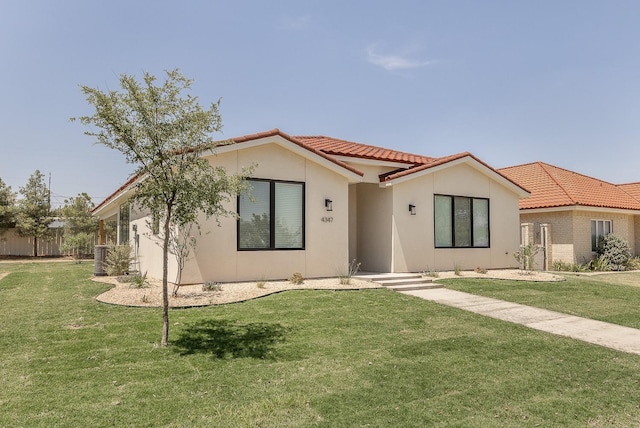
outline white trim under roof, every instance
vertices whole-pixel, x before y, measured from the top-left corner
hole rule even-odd
[[[252,140],[220,146],[213,150],[208,150],[203,153],[203,156],[208,156],[242,150],[251,148],[267,144],[276,144],[303,157],[319,164],[343,176],[353,183],[362,181],[363,177],[336,163],[319,155],[314,152],[299,145],[279,135],[273,135]],[[333,156],[325,155],[334,158]]]
[[[358,156],[330,155],[331,157],[343,162],[357,164],[366,165],[381,166],[407,169],[412,167],[417,164],[395,162],[357,157]]]
[[[410,174],[407,174],[392,180],[383,182],[380,183],[380,187],[388,187],[423,176],[423,175],[432,174],[450,167],[462,164],[467,164],[481,173],[495,180],[515,193],[521,198],[526,198],[530,196],[530,192],[526,191],[503,176],[476,160],[470,156],[465,156],[460,158]]]

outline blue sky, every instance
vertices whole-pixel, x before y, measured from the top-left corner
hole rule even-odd
[[[54,203],[86,191],[98,202],[126,181],[133,169],[119,153],[94,144],[82,125],[68,119],[93,112],[78,87],[82,84],[106,90],[118,88],[118,74],[142,75],[145,70],[160,77],[165,69],[177,68],[194,81],[193,92],[205,107],[220,98],[224,127],[220,139],[279,128],[290,135],[324,135],[431,156],[442,156],[468,150],[495,168],[539,160],[615,183],[640,181],[640,2],[611,0],[461,1],[427,0],[363,1],[264,1],[4,0],[0,17],[0,177],[16,191],[37,168],[50,177]]]

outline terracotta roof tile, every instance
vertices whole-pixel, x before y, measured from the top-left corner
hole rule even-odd
[[[624,191],[632,197],[637,200],[640,201],[640,182],[637,182],[633,183],[629,183],[617,185],[617,187],[618,187]]]
[[[392,150],[385,148],[363,144],[353,142],[324,136],[295,136],[294,138],[308,145],[329,155],[361,158],[410,164],[415,165],[421,165],[432,162],[435,158]]]
[[[498,171],[513,181],[530,190],[531,198],[520,200],[520,209],[548,208],[579,205],[606,208],[640,210],[640,202],[618,186],[607,182],[572,171],[541,162],[526,164],[498,169]]]

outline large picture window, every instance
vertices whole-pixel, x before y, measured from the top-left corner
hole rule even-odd
[[[489,200],[484,198],[475,198],[445,195],[434,195],[434,232],[436,248],[486,248],[490,247],[489,222]]]
[[[591,248],[593,252],[597,251],[598,242],[600,238],[612,233],[612,222],[609,220],[591,220]]]
[[[250,186],[249,190],[238,197],[238,250],[269,250],[304,249],[305,242],[304,237],[304,183],[253,179],[248,181]]]

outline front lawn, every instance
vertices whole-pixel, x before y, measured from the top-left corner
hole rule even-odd
[[[329,427],[450,426],[470,427],[571,426],[632,426],[640,424],[637,392],[640,381],[640,358],[439,305],[383,289],[360,291],[291,291],[243,303],[214,307],[171,311],[171,347],[160,349],[161,310],[128,308],[95,303],[94,297],[106,286],[89,281],[93,266],[68,263],[30,263],[26,264],[0,264],[0,272],[12,272],[0,281],[0,382],[0,426],[52,427],[56,426],[241,427],[325,426]]]
[[[547,309],[640,329],[640,272],[627,272],[591,276],[571,274],[564,275],[567,281],[555,282],[537,282],[478,279],[453,279],[438,281],[445,284],[447,288]]]

